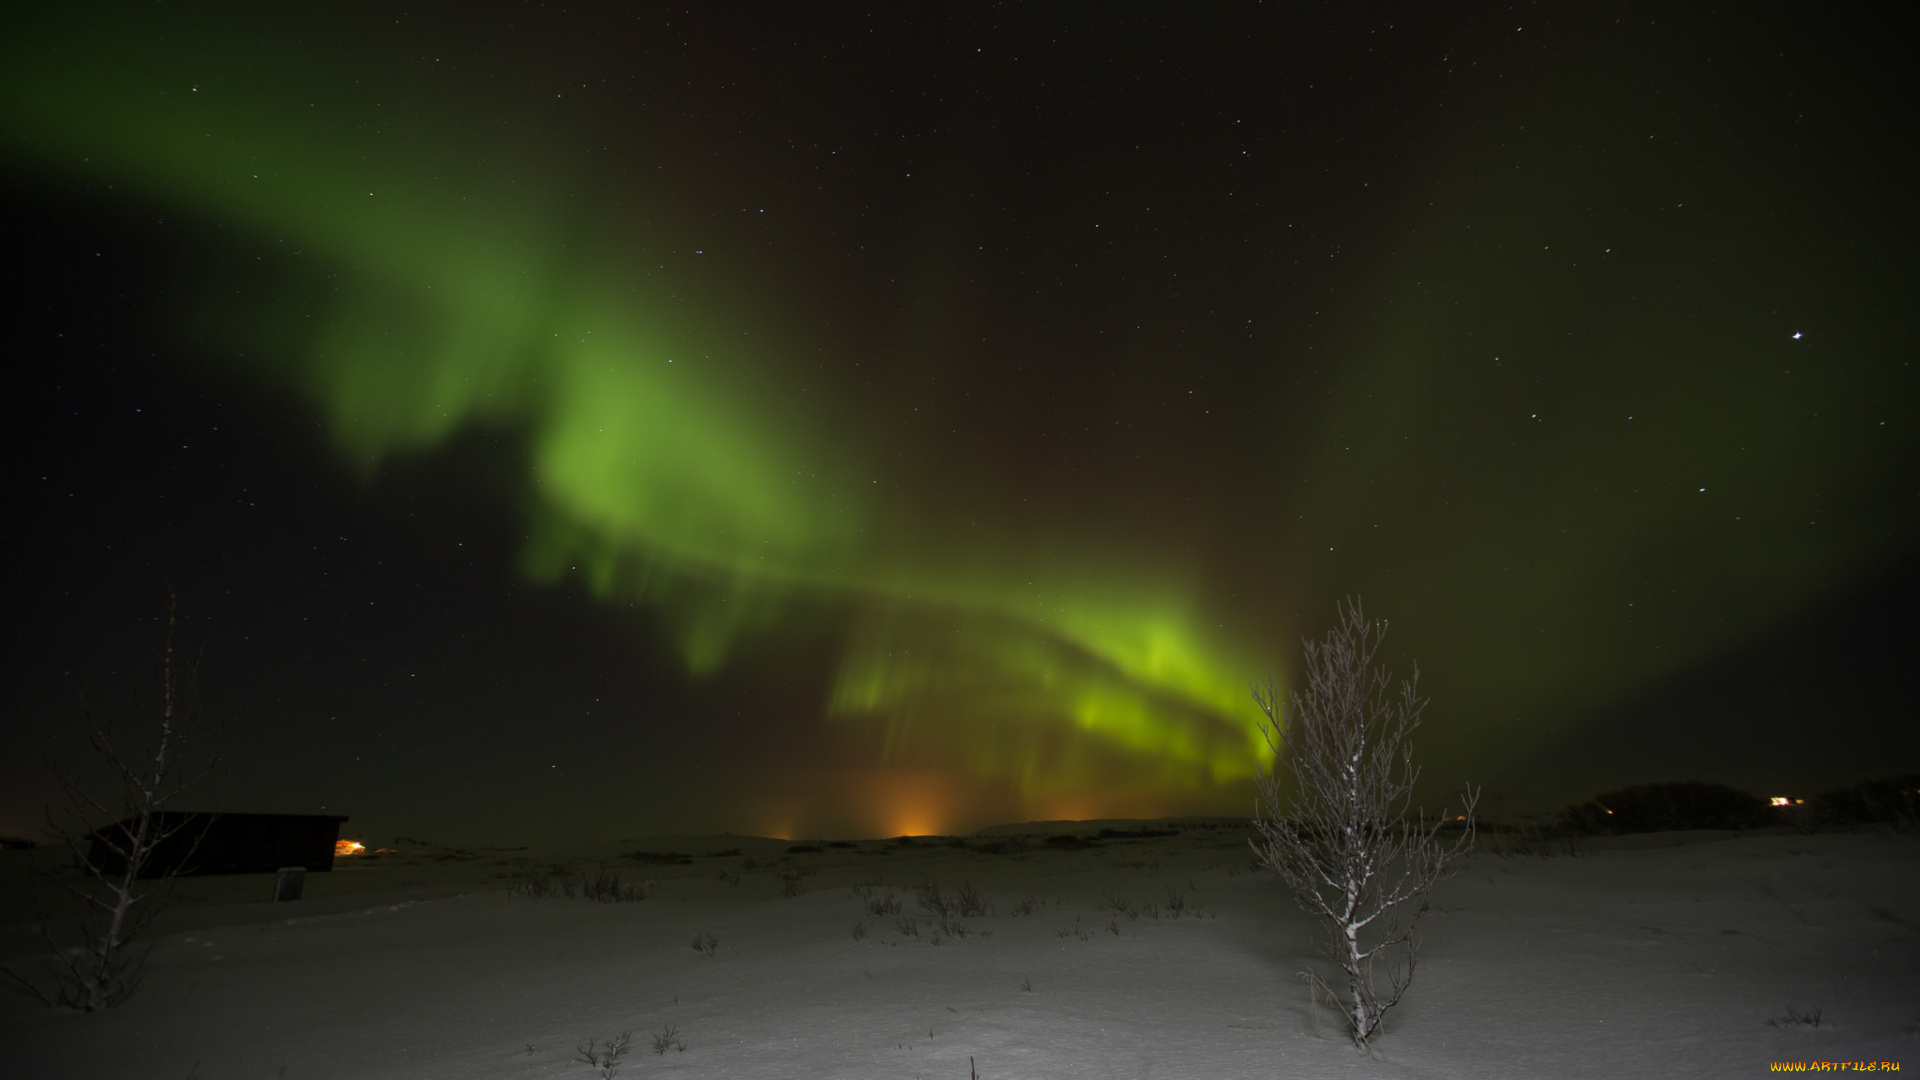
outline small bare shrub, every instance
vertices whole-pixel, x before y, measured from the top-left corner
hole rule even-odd
[[[526,871],[507,875],[511,882],[505,891],[509,897],[529,899],[542,899],[560,895],[560,885],[563,880],[538,871]]]
[[[590,873],[576,873],[560,867],[558,873],[537,871],[514,875],[507,891],[510,896],[531,899],[557,898],[590,900],[603,903],[636,902],[650,899],[652,882],[626,882],[615,871],[601,870]]]
[[[970,879],[964,881],[952,898],[957,914],[966,917],[985,917],[991,914],[992,906],[985,896],[972,887]]]
[[[1030,916],[1036,913],[1039,905],[1037,900],[1034,896],[1030,895],[1017,901],[1010,906],[1009,913],[1013,916]]]
[[[898,898],[891,893],[867,897],[866,910],[869,914],[877,917],[891,915],[898,915],[902,910]]]
[[[623,882],[618,873],[610,870],[602,870],[582,879],[581,893],[584,897],[602,903],[630,902],[646,900],[651,896],[648,882]]]
[[[934,917],[944,917],[956,910],[956,901],[942,890],[941,886],[935,882],[925,882],[916,891],[917,903],[927,915]]]
[[[616,1038],[597,1045],[592,1039],[577,1049],[579,1060],[597,1068],[604,1080],[612,1080],[618,1073],[620,1059],[629,1048],[631,1032],[626,1031]]]
[[[805,874],[797,868],[789,868],[780,871],[779,876],[782,886],[782,898],[793,898],[802,894],[801,882]]]
[[[657,1055],[663,1055],[670,1049],[683,1053],[687,1048],[685,1043],[678,1037],[677,1028],[673,1025],[667,1025],[661,1033],[655,1034],[652,1038],[652,1046]]]
[[[692,940],[692,949],[710,958],[714,956],[717,950],[718,940],[716,936],[709,932],[703,931],[696,934]]]

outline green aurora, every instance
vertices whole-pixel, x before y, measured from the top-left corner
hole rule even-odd
[[[957,568],[892,549],[862,453],[827,436],[823,418],[794,414],[775,357],[725,341],[726,310],[691,313],[677,302],[673,277],[619,250],[594,250],[577,221],[554,219],[564,182],[516,165],[513,182],[463,177],[452,153],[433,159],[367,102],[320,120],[286,65],[225,63],[218,47],[159,57],[121,41],[42,50],[17,37],[7,63],[11,146],[42,166],[107,176],[163,210],[174,206],[293,254],[308,280],[271,280],[250,266],[208,280],[187,328],[260,375],[285,381],[315,401],[342,456],[366,470],[390,454],[427,452],[472,423],[517,428],[528,440],[535,493],[523,568],[539,580],[578,572],[602,598],[645,601],[672,629],[690,673],[718,673],[741,638],[837,611],[849,629],[828,713],[885,722],[889,758],[958,760],[1033,797],[1114,782],[1188,790],[1252,777],[1263,745],[1245,689],[1254,655],[1202,630],[1192,597],[1151,567],[1115,567],[1102,575],[1066,574],[1009,557]]]
[[[1513,764],[1598,707],[1729,649],[1909,551],[1915,538],[1912,429],[1890,404],[1915,400],[1912,314],[1889,299],[1881,248],[1820,195],[1824,167],[1770,162],[1769,121],[1728,122],[1725,106],[1752,88],[1738,80],[1601,103],[1585,90],[1603,55],[1536,78],[1527,100],[1482,101],[1475,121],[1423,142],[1407,198],[1376,216],[1378,257],[1331,288],[1268,300],[1273,319],[1314,325],[1315,357],[1340,352],[1341,366],[1271,356],[1236,388],[1195,380],[1243,403],[1238,434],[1181,448],[1130,507],[1126,472],[1042,508],[979,496],[958,463],[928,478],[862,413],[872,402],[801,362],[778,266],[706,271],[668,186],[563,147],[589,138],[426,58],[272,47],[212,17],[156,48],[140,20],[62,24],[57,13],[0,45],[7,153],[28,170],[87,182],[103,198],[193,220],[209,251],[180,330],[244,373],[289,388],[318,411],[343,461],[366,473],[390,456],[428,454],[475,426],[516,433],[528,447],[526,573],[543,581],[576,574],[606,600],[641,603],[668,627],[688,673],[715,676],[754,638],[822,634],[838,644],[824,715],[871,730],[887,763],[952,766],[1032,800],[1101,788],[1190,794],[1198,806],[1239,788],[1266,760],[1246,685],[1349,591],[1407,625],[1454,733],[1438,750],[1446,773]],[[952,298],[902,336],[931,355],[972,355],[953,341],[980,301]],[[1184,485],[1206,496],[1183,538],[1171,494]],[[1122,461],[1133,439],[1116,418],[1103,446]],[[1118,359],[1123,384],[1150,362]],[[946,290],[934,271],[910,287]]]

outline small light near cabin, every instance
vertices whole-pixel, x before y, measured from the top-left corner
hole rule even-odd
[[[334,853],[336,857],[350,856],[362,853],[366,850],[363,843],[357,841],[341,839],[335,842]]]

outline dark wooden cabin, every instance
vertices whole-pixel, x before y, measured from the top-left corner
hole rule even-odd
[[[172,873],[184,875],[238,873],[271,873],[283,867],[302,866],[311,872],[331,871],[341,823],[350,819],[346,816],[165,811],[155,816],[162,830],[182,826],[156,849],[139,876],[157,877]],[[132,820],[117,823],[93,835],[89,854],[95,865],[111,873],[121,864],[100,834],[111,830],[125,833]]]

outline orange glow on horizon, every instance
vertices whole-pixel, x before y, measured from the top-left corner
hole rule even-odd
[[[889,773],[876,778],[874,796],[876,823],[886,836],[946,835],[953,827],[951,782],[945,777],[935,773]]]
[[[953,836],[991,825],[1014,825],[1024,821],[1132,819],[1148,820],[1191,813],[1230,813],[1229,808],[1197,805],[1147,789],[1055,792],[1039,797],[1023,797],[1020,793],[980,784],[966,775],[931,768],[884,766],[873,768],[853,768],[841,773],[831,795],[809,799],[776,794],[760,805],[746,827],[755,835],[792,842],[840,837]]]
[[[1047,805],[1040,811],[1039,820],[1073,821],[1091,820],[1098,816],[1085,803],[1077,801],[1056,801]]]
[[[895,814],[885,832],[890,836],[919,836],[944,835],[943,830],[935,824],[929,815],[909,811],[904,815]]]
[[[338,857],[351,856],[365,852],[365,845],[359,841],[347,840],[338,840],[335,845],[334,855]]]
[[[801,809],[790,803],[783,803],[764,808],[760,824],[756,827],[760,836],[787,842],[792,842],[804,832]]]

